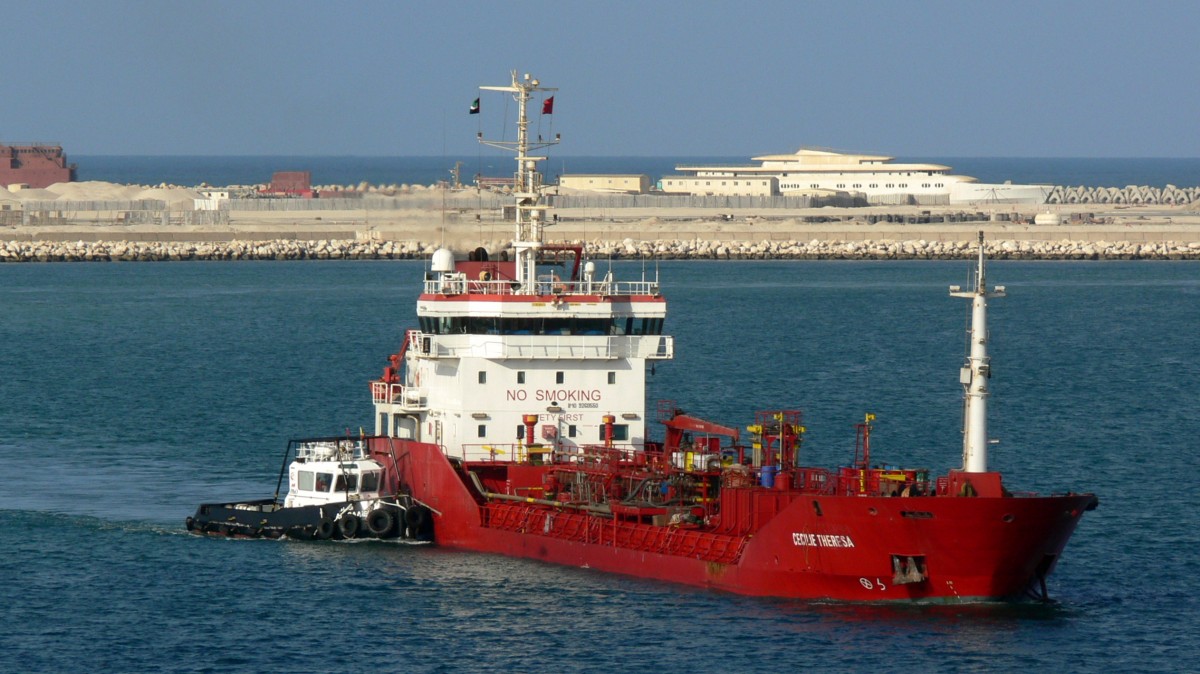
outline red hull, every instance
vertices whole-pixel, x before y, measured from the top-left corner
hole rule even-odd
[[[754,487],[722,490],[722,512],[740,511],[744,516],[697,527],[658,526],[538,503],[485,498],[435,444],[374,439],[375,449],[386,466],[396,455],[396,484],[434,511],[434,539],[442,546],[521,557],[750,595],[845,601],[975,601],[1019,598],[1048,575],[1084,511],[1096,503],[1093,495],[1030,497],[896,497],[818,495],[797,490]],[[896,565],[920,559],[921,579],[904,578]],[[500,464],[513,472],[546,470],[540,467]]]

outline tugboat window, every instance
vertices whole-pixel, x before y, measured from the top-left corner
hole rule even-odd
[[[332,479],[333,475],[330,473],[316,473],[316,478],[315,491],[322,492],[329,492],[333,481]]]
[[[298,471],[298,481],[297,486],[298,490],[307,491],[314,491],[314,473],[310,471]]]
[[[379,481],[380,473],[377,471],[370,471],[362,474],[362,480],[361,491],[366,492],[374,492],[379,490]]]
[[[357,474],[345,474],[347,475],[338,474],[336,480],[334,491],[337,492],[356,492],[358,488],[357,486],[358,478]]]

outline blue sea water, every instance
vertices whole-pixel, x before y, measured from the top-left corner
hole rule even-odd
[[[70,156],[79,165],[78,179],[132,184],[245,185],[268,183],[274,171],[311,171],[313,184],[358,185],[362,180],[377,185],[400,184],[428,185],[451,179],[450,170],[460,161],[462,182],[470,183],[474,175],[501,176],[512,174],[515,165],[510,155],[481,154],[474,156],[379,157],[331,156]],[[972,176],[986,183],[1032,183],[1068,186],[1117,187],[1132,185],[1200,187],[1200,158],[1042,158],[918,157],[899,160],[936,163],[951,166],[956,174]],[[748,164],[750,157],[581,157],[552,155],[541,166],[549,182],[566,173],[645,173],[655,180],[675,173],[676,164]]]
[[[528,561],[407,544],[216,540],[186,535],[182,523],[200,501],[270,495],[287,437],[356,431],[372,422],[367,381],[378,374],[412,322],[421,262],[247,262],[0,266],[0,342],[5,346],[0,411],[0,608],[0,671],[328,671],[779,672],[805,669],[939,671],[1180,671],[1194,668],[1200,653],[1200,517],[1196,438],[1200,436],[1200,265],[1186,262],[994,262],[988,278],[1008,287],[1009,297],[991,301],[993,463],[1015,490],[1095,491],[1102,506],[1085,516],[1050,583],[1054,606],[887,607],[748,598]],[[960,460],[958,368],[965,348],[966,303],[947,296],[947,285],[966,281],[968,266],[955,262],[664,262],[643,272],[662,275],[678,357],[654,368],[649,399],[669,397],[691,413],[742,426],[757,409],[794,405],[805,412],[807,462],[831,467],[852,458],[855,422],[867,411],[878,414],[873,453],[885,461],[944,470]],[[641,264],[619,263],[617,277],[641,276]]]

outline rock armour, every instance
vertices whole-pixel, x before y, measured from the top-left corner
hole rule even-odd
[[[151,261],[216,260],[328,260],[425,259],[432,255],[437,246],[416,241],[293,240],[198,243],[9,241],[0,244],[0,262]],[[970,259],[977,253],[973,243],[949,241],[839,241],[769,241],[740,243],[678,240],[636,241],[629,239],[622,241],[598,241],[583,243],[592,259],[686,259],[731,260],[779,259],[840,260]],[[1200,242],[1113,242],[996,240],[989,242],[989,257],[996,259],[1052,260],[1141,259],[1163,260],[1200,259]]]

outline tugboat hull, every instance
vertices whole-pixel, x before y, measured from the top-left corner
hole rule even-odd
[[[274,498],[235,503],[211,503],[199,505],[195,515],[186,519],[187,530],[193,533],[236,538],[278,538],[285,537],[303,540],[341,540],[361,538],[387,539],[401,537],[421,538],[427,534],[421,528],[409,526],[406,519],[406,509],[399,506],[384,506],[365,513],[356,512],[352,502],[337,502],[311,506],[281,507]]]

